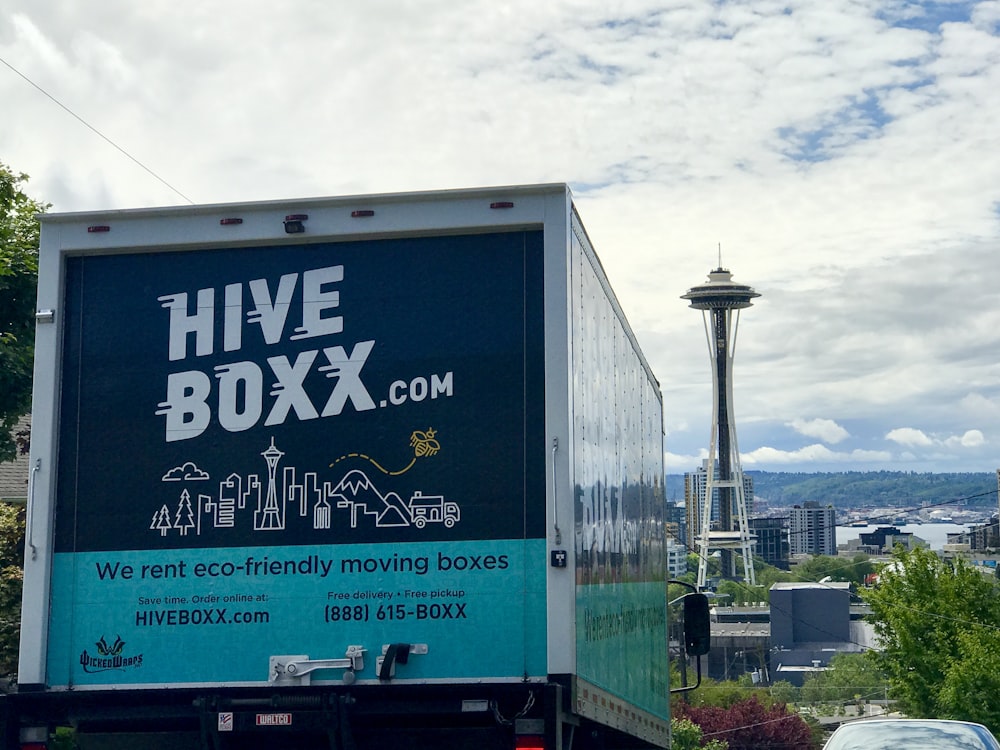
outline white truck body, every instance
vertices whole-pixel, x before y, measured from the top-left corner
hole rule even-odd
[[[293,710],[219,709],[228,701],[303,694],[360,706],[429,690],[459,698],[465,714],[513,715],[565,745],[564,727],[588,721],[655,745],[669,746],[668,678],[663,511],[662,406],[659,388],[601,268],[565,184],[45,215],[42,219],[30,487],[18,694],[38,723],[59,724],[54,707],[88,726],[82,695],[100,696],[106,711],[125,696],[145,696],[143,717],[161,700],[178,726],[197,719],[202,744],[232,731],[286,732],[305,722]],[[557,729],[523,706],[554,685],[561,696]],[[180,691],[201,708],[188,716],[164,697]],[[114,734],[111,718],[95,727]]]

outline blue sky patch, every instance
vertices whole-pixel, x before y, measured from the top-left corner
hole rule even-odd
[[[896,27],[920,30],[931,32],[937,32],[944,23],[961,23],[968,22],[975,3],[960,0],[959,2],[904,2],[890,9],[877,13],[876,16]]]
[[[878,96],[870,92],[863,96],[856,98],[846,106],[829,116],[820,127],[808,129],[789,126],[778,129],[778,135],[785,144],[784,154],[795,161],[818,162],[830,159],[838,152],[855,142],[877,136],[891,119],[882,108]]]

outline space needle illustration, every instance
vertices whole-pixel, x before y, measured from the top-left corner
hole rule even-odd
[[[255,514],[255,530],[276,530],[284,528],[281,510],[277,497],[276,478],[276,471],[277,465],[284,452],[277,448],[272,437],[270,447],[260,454],[266,459],[268,470],[268,483],[265,502],[263,509]]]
[[[692,308],[702,310],[713,376],[713,415],[704,496],[700,496],[700,524],[696,530],[699,561],[698,582],[699,590],[706,584],[708,556],[714,551],[721,551],[722,573],[735,578],[735,560],[732,552],[738,549],[742,553],[744,580],[750,584],[755,584],[751,537],[749,529],[746,492],[738,448],[733,405],[732,375],[739,311],[752,305],[751,299],[760,296],[752,287],[735,283],[729,270],[721,266],[721,249],[719,267],[709,273],[707,283],[693,287],[681,298],[689,301]],[[716,491],[718,498],[718,525],[712,529],[712,509]]]

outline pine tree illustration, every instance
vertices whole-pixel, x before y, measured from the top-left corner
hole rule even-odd
[[[170,521],[170,513],[169,508],[164,504],[159,511],[154,514],[150,528],[151,529],[158,529],[162,536],[166,536],[168,531],[172,528]]]
[[[174,519],[174,527],[179,530],[181,536],[186,536],[189,529],[195,528],[196,524],[193,510],[191,505],[189,492],[185,489],[182,493],[178,505],[178,509]]]

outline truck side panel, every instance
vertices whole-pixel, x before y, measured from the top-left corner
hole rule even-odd
[[[575,514],[577,690],[575,706],[579,713],[666,745],[669,737],[669,698],[666,620],[663,506],[662,404],[659,388],[616,301],[581,224],[575,216],[572,244],[573,367]],[[647,714],[636,722],[636,707]]]

